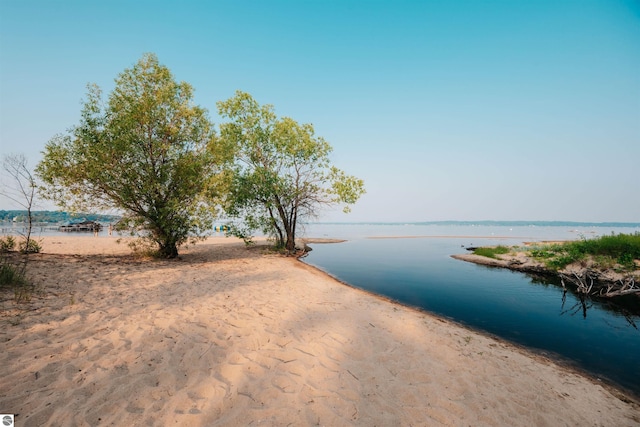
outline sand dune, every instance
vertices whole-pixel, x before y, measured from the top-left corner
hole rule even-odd
[[[43,287],[43,294],[33,299],[28,311],[5,301],[0,318],[0,413],[15,413],[17,426],[171,425],[200,426],[268,425],[379,426],[639,426],[640,408],[621,393],[535,355],[435,317],[350,288],[297,261],[265,253],[262,248],[246,249],[241,242],[216,237],[182,251],[181,259],[166,262],[131,258],[125,245],[115,245],[115,237],[47,237],[43,243],[45,253],[33,256],[28,274]]]

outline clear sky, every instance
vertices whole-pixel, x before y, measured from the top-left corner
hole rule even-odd
[[[640,222],[640,2],[636,0],[440,1],[158,1],[22,1],[0,0],[0,153],[22,152],[35,166],[48,139],[78,123],[87,83],[96,83],[108,94],[117,75],[137,62],[144,52],[154,52],[177,78],[193,84],[197,103],[208,109],[214,122],[220,123],[214,102],[229,98],[238,89],[248,92],[261,104],[274,104],[277,114],[315,125],[316,133],[334,145],[333,163],[365,181],[367,192],[349,215],[330,211],[320,219],[330,221],[541,220]],[[0,200],[0,209],[13,208],[6,200]]]

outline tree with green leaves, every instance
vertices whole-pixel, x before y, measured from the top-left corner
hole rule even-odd
[[[277,245],[292,253],[296,247],[296,230],[301,221],[317,216],[320,208],[340,204],[347,213],[350,206],[365,192],[363,181],[347,174],[331,164],[329,156],[333,148],[322,137],[316,137],[312,124],[299,124],[289,117],[279,118],[275,115],[273,105],[260,106],[249,94],[238,91],[233,98],[218,103],[219,114],[230,121],[221,125],[221,140],[235,157],[231,179],[230,190],[225,207],[227,215],[241,221],[232,224],[232,233],[249,239],[255,230],[260,230],[275,238]]]
[[[122,72],[115,81],[115,87],[105,103],[98,85],[89,85],[87,98],[82,109],[80,123],[65,134],[54,137],[46,146],[43,159],[35,171],[46,185],[41,195],[57,202],[59,206],[75,211],[102,210],[115,210],[123,214],[125,224],[133,229],[144,231],[142,235],[156,245],[160,256],[170,258],[178,256],[178,247],[192,237],[200,237],[211,227],[214,216],[212,193],[222,157],[217,149],[215,132],[206,110],[193,103],[193,89],[188,83],[175,81],[169,69],[160,63],[154,54],[145,54],[133,67]]]

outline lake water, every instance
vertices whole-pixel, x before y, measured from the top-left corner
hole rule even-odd
[[[503,269],[491,268],[453,259],[452,254],[467,253],[463,246],[518,245],[526,241],[567,240],[613,233],[632,233],[640,231],[640,227],[612,227],[567,225],[545,226],[502,225],[368,224],[313,224],[306,227],[306,235],[313,237],[345,238],[347,242],[336,244],[311,244],[313,250],[304,261],[352,285],[453,320],[472,328],[483,331],[569,363],[605,381],[611,382],[640,395],[640,371],[637,364],[640,347],[640,299],[633,297],[621,306],[613,305],[610,301],[592,300],[581,301],[577,296],[569,292],[565,294],[559,284]]]

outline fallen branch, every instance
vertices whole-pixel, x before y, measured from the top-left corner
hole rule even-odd
[[[619,281],[620,284],[614,283],[603,284],[603,285],[594,291],[594,286],[598,278],[598,273],[588,270],[582,275],[574,272],[572,277],[560,273],[561,283],[566,290],[565,279],[572,283],[576,287],[577,293],[585,295],[591,295],[608,298],[633,294],[640,293],[640,289],[635,282],[634,278],[629,278]]]

